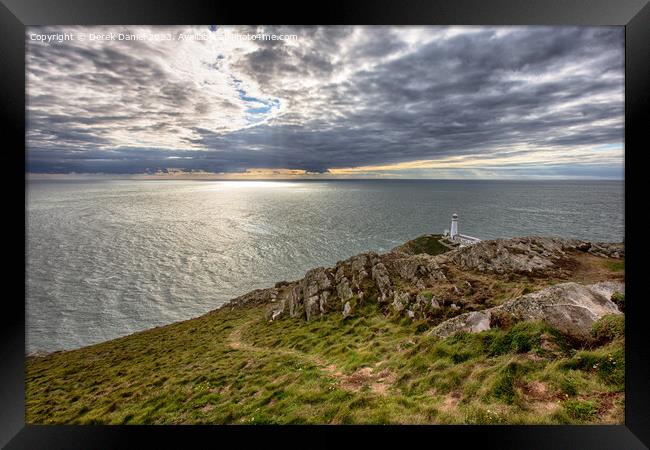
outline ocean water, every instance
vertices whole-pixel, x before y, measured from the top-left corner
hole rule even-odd
[[[624,185],[622,181],[292,181],[273,182],[106,180],[98,181],[30,181],[27,186],[26,298],[27,352],[77,348],[168,323],[199,316],[252,289],[269,287],[278,281],[300,279],[309,268],[334,265],[338,261],[364,251],[383,252],[423,233],[439,233],[449,228],[451,213],[459,213],[459,232],[484,239],[530,235],[571,237],[594,241],[622,241],[624,236]]]

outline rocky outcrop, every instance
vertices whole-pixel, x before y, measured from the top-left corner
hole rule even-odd
[[[422,289],[435,283],[446,279],[444,274],[435,257],[427,255],[422,254],[408,257],[389,257],[385,258],[385,263],[390,273],[396,273],[401,279],[405,280],[417,288]]]
[[[588,253],[603,258],[619,258],[624,256],[624,245],[613,243],[592,243],[571,239],[540,237],[528,237],[483,241],[474,245],[454,248],[435,255],[419,249],[435,252],[439,248],[432,242],[434,235],[428,235],[409,242],[408,253],[403,246],[384,254],[370,252],[357,255],[328,268],[322,267],[309,270],[301,280],[277,283],[273,288],[257,290],[236,298],[227,305],[234,307],[249,304],[268,304],[267,319],[273,321],[285,316],[298,317],[307,320],[335,311],[345,316],[354,315],[360,306],[369,301],[375,302],[384,312],[407,316],[414,320],[423,319],[439,324],[434,334],[443,336],[460,330],[474,332],[483,330],[490,321],[490,301],[492,293],[491,286],[505,285],[512,282],[527,283],[532,279],[550,280],[569,280],[577,267],[576,255]],[[531,294],[499,306],[499,313],[525,320],[538,320],[543,318],[560,328],[579,335],[603,311],[612,309],[608,297],[600,311],[596,306],[598,296],[605,298],[609,288],[605,285],[586,288],[570,283],[545,291]]]
[[[227,303],[224,307],[230,307],[231,309],[247,305],[260,305],[274,302],[276,299],[280,290],[277,288],[270,288],[266,289],[260,289],[254,290],[236,298]]]
[[[583,243],[583,247],[588,245],[587,251],[592,254],[602,257],[615,258],[620,258],[625,256],[624,243],[596,243],[592,244],[587,242],[588,243]]]
[[[382,255],[371,253],[364,253],[338,263],[332,268],[318,268],[308,271],[303,279],[296,282],[284,282],[276,286],[273,301],[267,313],[268,320],[275,320],[285,315],[304,317],[308,320],[331,311],[344,311],[346,304],[361,304],[370,298],[374,299],[381,305],[391,307],[398,312],[408,310],[407,314],[415,317],[415,309],[422,315],[426,301],[418,300],[416,291],[425,289],[445,279],[444,272],[433,256],[424,254],[411,256],[392,252]],[[351,305],[344,314],[350,315],[354,309]]]
[[[270,320],[275,320],[287,314],[294,317],[303,317],[307,320],[332,311],[343,311],[347,303],[352,299],[360,300],[364,298],[364,286],[373,284],[371,274],[373,261],[376,265],[378,256],[372,252],[358,255],[339,263],[333,268],[318,268],[308,271],[302,280],[284,285],[278,293],[276,302],[270,306],[266,316]],[[348,314],[351,314],[352,307],[348,306]]]
[[[571,247],[575,248],[579,242],[561,239],[529,237],[525,238],[503,239],[484,241],[471,246],[455,249],[445,254],[443,259],[451,262],[462,269],[477,270],[481,272],[490,272],[503,273],[507,272],[524,273],[542,273],[554,268],[560,260],[566,256],[566,250]]]
[[[437,257],[439,262],[450,262],[465,270],[476,270],[480,272],[509,273],[520,273],[538,275],[561,274],[566,268],[566,264],[570,262],[569,252],[587,252],[597,256],[618,258],[624,256],[624,247],[622,243],[598,243],[594,244],[584,241],[569,239],[542,237],[521,237],[523,238],[500,239],[485,241],[466,247],[458,248]]]
[[[490,329],[490,316],[497,314],[510,316],[513,320],[541,321],[571,337],[581,340],[589,339],[593,324],[606,314],[622,314],[611,300],[612,296],[615,292],[624,293],[624,284],[616,282],[605,282],[587,285],[572,282],[555,285],[543,290],[525,295],[519,298],[505,302],[503,305],[481,311],[465,313],[444,322],[434,328],[431,332],[434,336],[443,338],[459,332],[467,332],[474,333]]]

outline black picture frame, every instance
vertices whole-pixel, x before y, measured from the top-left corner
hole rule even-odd
[[[0,348],[0,444],[9,449],[76,448],[187,447],[190,439],[201,439],[210,446],[231,445],[225,439],[233,439],[240,446],[261,437],[265,446],[277,443],[283,446],[334,447],[346,442],[349,436],[361,434],[367,445],[391,442],[410,445],[444,445],[463,446],[469,443],[496,448],[615,448],[636,449],[650,446],[649,350],[644,339],[647,298],[641,292],[645,245],[642,227],[644,222],[633,217],[647,202],[643,197],[645,134],[650,121],[650,5],[647,0],[525,0],[365,1],[347,1],[338,5],[324,3],[315,5],[267,2],[254,5],[244,2],[125,0],[113,1],[91,0],[0,0],[0,112],[4,131],[2,145],[11,167],[4,173],[8,196],[15,200],[16,211],[26,205],[15,186],[25,180],[25,25],[61,25],[200,24],[204,23],[241,24],[313,24],[564,25],[617,25],[625,27],[625,191],[626,297],[626,351],[625,426],[540,426],[288,427],[47,426],[25,425],[25,373],[24,246],[15,245],[15,254],[5,254],[5,259],[16,273],[7,277],[18,289],[4,296]],[[16,242],[25,229],[24,213],[6,214],[15,228],[7,231],[6,240]]]

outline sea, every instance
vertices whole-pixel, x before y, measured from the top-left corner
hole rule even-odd
[[[487,239],[532,235],[567,237],[600,242],[621,242],[624,238],[624,181],[347,180],[266,181],[100,180],[29,180],[26,186],[26,353],[73,349],[205,314],[233,298],[257,288],[271,287],[278,281],[299,279],[311,268],[330,265],[364,251],[384,252],[421,234],[440,233],[450,228],[451,213],[458,213],[459,233]]]

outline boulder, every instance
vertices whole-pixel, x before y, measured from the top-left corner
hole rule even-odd
[[[435,336],[443,338],[460,331],[473,332],[483,331],[490,328],[490,316],[496,312],[500,315],[505,315],[517,320],[536,321],[541,321],[569,336],[579,340],[589,340],[593,324],[606,314],[622,314],[611,300],[611,296],[616,292],[624,292],[624,284],[619,282],[603,282],[590,285],[584,285],[573,282],[568,282],[555,285],[545,289],[506,302],[502,305],[481,311],[462,314],[444,322],[435,327],[431,332]]]
[[[440,338],[444,338],[460,332],[476,333],[490,329],[490,313],[489,309],[484,311],[475,311],[462,314],[443,322],[434,328],[431,332],[432,335]]]
[[[584,341],[590,337],[592,325],[606,314],[621,314],[617,307],[611,300],[611,295],[616,291],[624,290],[623,283],[608,282],[591,285],[584,285],[572,282],[555,285],[543,290],[526,295],[520,298],[506,302],[498,308],[513,315],[516,319],[533,321],[540,320],[557,329],[567,335]]]
[[[343,317],[347,317],[351,315],[352,313],[352,309],[351,305],[349,301],[347,301],[344,306],[343,311]]]

